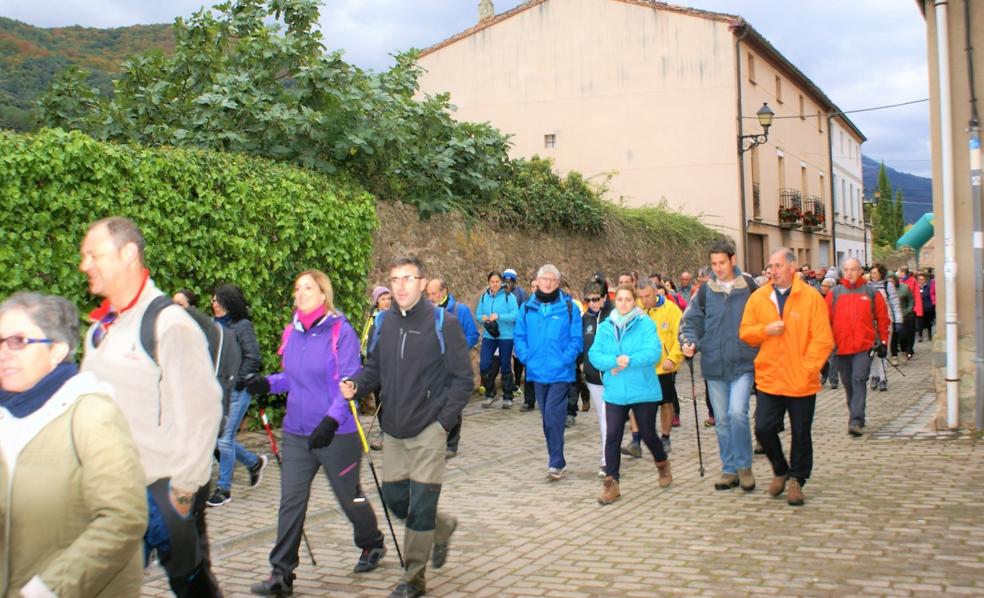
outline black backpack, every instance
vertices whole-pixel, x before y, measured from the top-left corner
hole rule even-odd
[[[222,389],[223,418],[220,433],[224,429],[230,408],[231,394],[242,361],[241,350],[234,332],[215,322],[195,307],[190,307],[185,310],[202,330],[207,340],[213,371]],[[162,310],[174,304],[172,300],[164,294],[152,300],[143,316],[140,326],[140,341],[143,348],[153,361],[159,365],[157,353],[156,322]]]

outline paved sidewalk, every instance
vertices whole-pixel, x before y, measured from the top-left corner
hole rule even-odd
[[[764,493],[772,474],[765,456],[756,456],[753,468],[760,485],[754,492],[716,492],[712,485],[720,470],[714,430],[700,427],[706,476],[699,477],[689,374],[684,368],[678,376],[683,426],[673,430],[673,485],[659,490],[652,459],[622,459],[622,499],[612,506],[598,506],[599,435],[595,412],[581,413],[567,435],[568,475],[560,482],[546,482],[546,454],[539,413],[482,409],[475,402],[467,408],[459,456],[451,461],[440,505],[461,520],[446,567],[428,572],[429,596],[502,596],[807,595],[933,595],[946,592],[984,595],[984,452],[969,434],[935,434],[927,431],[934,401],[925,397],[932,384],[928,352],[903,366],[905,379],[891,370],[890,390],[868,395],[868,434],[858,440],[847,436],[847,410],[843,390],[825,390],[819,395],[813,431],[815,460],[813,476],[805,488],[807,504],[797,509]],[[247,490],[245,469],[237,468],[232,503],[207,512],[217,575],[227,596],[247,596],[250,584],[268,575],[267,555],[275,533],[280,478],[272,463],[260,488]],[[361,576],[350,572],[359,552],[352,544],[351,527],[340,513],[324,477],[314,481],[307,531],[319,566],[312,566],[302,546],[295,596],[385,596],[399,578],[398,562],[387,530],[389,553],[378,570]],[[170,596],[159,570],[149,571],[143,596]],[[363,483],[383,526],[386,522],[367,466],[363,467]],[[705,419],[703,383],[697,378],[699,419]],[[401,543],[403,525],[394,521]]]

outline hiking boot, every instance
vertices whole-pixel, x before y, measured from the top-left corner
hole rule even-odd
[[[266,580],[252,585],[250,588],[251,593],[256,595],[282,597],[290,596],[293,594],[292,589],[292,583],[295,577],[292,573],[288,578],[273,574]]]
[[[552,481],[556,481],[561,480],[563,476],[566,468],[549,467],[547,475],[548,479]]]
[[[739,476],[735,474],[722,473],[720,479],[714,485],[715,490],[723,491],[731,489],[739,485]]]
[[[738,474],[739,483],[743,491],[749,492],[754,490],[756,486],[755,479],[751,468],[739,468]]]
[[[379,566],[379,562],[386,553],[386,549],[384,545],[380,544],[379,546],[363,549],[357,562],[353,570],[354,573],[360,573],[372,571]]]
[[[675,415],[672,419],[671,427],[681,427],[681,420],[679,416]]]
[[[704,425],[704,427],[714,427],[716,423],[715,418],[714,416],[710,416],[705,420]]]
[[[449,541],[455,530],[458,524],[458,520],[454,518],[448,538],[445,542],[435,542],[432,551],[431,562],[433,569],[440,569],[446,563],[449,549]]]
[[[879,381],[878,387],[878,391],[883,392],[887,391],[887,381],[883,379]]]
[[[631,441],[620,449],[622,454],[628,455],[634,458],[641,458],[642,456],[641,444],[639,442]]]
[[[565,428],[570,428],[574,426],[576,422],[576,418],[572,415],[568,415],[565,422]]]
[[[782,476],[774,476],[768,490],[768,494],[773,497],[778,497],[783,493],[787,485],[788,475],[784,475]]]
[[[445,455],[446,460],[452,459],[456,457],[458,453],[456,450],[448,449],[447,448]]]
[[[854,437],[862,437],[863,433],[862,427],[858,425],[850,425],[848,429],[849,434]]]
[[[250,488],[257,487],[262,480],[263,471],[268,463],[268,457],[265,455],[261,455],[255,465],[249,469],[250,481]]]
[[[661,488],[666,488],[671,484],[672,480],[671,467],[668,459],[660,462],[655,462],[659,473],[658,483]]]
[[[219,507],[231,502],[231,492],[217,487],[210,497],[207,500],[206,505],[209,507]]]
[[[416,598],[425,594],[425,590],[416,587],[408,583],[401,583],[394,588],[388,598]]]
[[[668,455],[671,451],[671,441],[670,437],[661,437],[661,441],[664,451]]]
[[[598,499],[599,504],[606,505],[613,503],[620,498],[620,493],[618,481],[611,476],[606,476],[603,483],[603,491]]]
[[[513,406],[513,400],[511,399],[503,399],[502,405],[502,409],[511,409]]]
[[[787,492],[787,503],[791,506],[801,506],[804,504],[805,498],[799,481],[795,479],[790,479],[788,483]]]
[[[534,405],[525,403],[520,407],[520,412],[527,412],[531,411],[535,409]]]
[[[485,408],[491,408],[497,399],[496,397],[487,397],[483,403],[482,402],[482,407]]]

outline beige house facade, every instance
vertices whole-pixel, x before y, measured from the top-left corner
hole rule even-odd
[[[761,271],[771,251],[783,246],[794,248],[802,264],[827,265],[834,261],[830,116],[840,110],[804,75],[740,17],[641,0],[531,0],[507,12],[480,20],[476,26],[422,51],[419,63],[426,71],[419,81],[424,93],[450,92],[458,120],[488,122],[512,136],[512,156],[549,156],[561,172],[576,170],[599,184],[607,182],[608,199],[634,207],[664,202],[671,208],[695,215],[735,240],[741,262],[751,273]],[[764,143],[742,152],[739,136],[763,133],[755,114],[765,102],[776,115]],[[859,144],[865,138],[846,117],[838,118]]]
[[[984,2],[964,0],[945,2],[917,0],[926,20],[928,59],[930,83],[930,135],[933,175],[934,240],[923,247],[926,253],[920,255],[920,266],[933,265],[937,274],[936,290],[938,331],[933,344],[938,403],[937,424],[940,428],[972,427],[979,431],[984,429],[984,363],[976,359],[984,357],[984,316],[982,292],[977,286],[975,254],[984,249],[984,235],[979,218],[982,212],[979,122],[984,106],[981,84],[984,79]],[[975,84],[978,125],[976,147],[970,131],[972,112],[971,73]],[[973,71],[968,64],[967,46],[973,47]]]

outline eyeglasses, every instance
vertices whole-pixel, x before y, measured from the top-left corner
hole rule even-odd
[[[419,280],[423,278],[422,276],[412,275],[403,275],[405,276],[390,277],[388,280],[391,286],[405,286],[411,284],[415,280]]]
[[[14,335],[3,338],[0,338],[0,347],[5,343],[10,351],[18,351],[22,350],[31,344],[50,344],[54,342],[53,339],[47,338],[30,338],[19,335]]]
[[[597,302],[602,300],[602,297],[598,296],[600,297],[587,297],[586,296],[585,301],[590,303]]]

